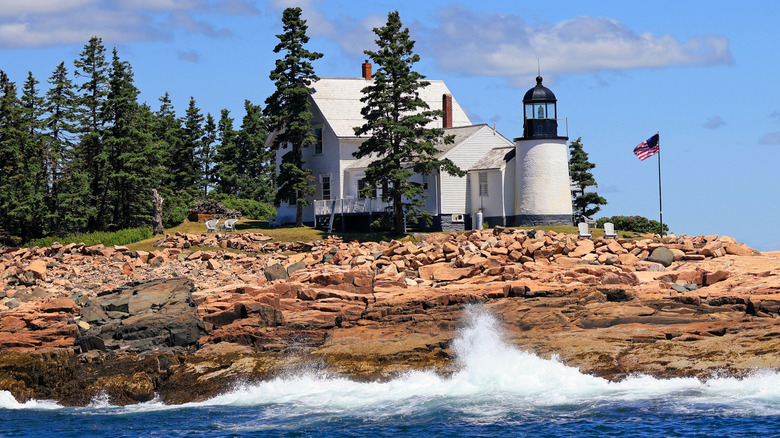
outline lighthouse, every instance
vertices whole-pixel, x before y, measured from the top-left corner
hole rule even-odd
[[[523,136],[515,139],[517,184],[515,195],[515,221],[517,226],[572,225],[572,203],[567,148],[568,137],[558,135],[557,100],[553,92],[542,84],[543,78],[537,75],[536,86],[527,91],[523,99],[524,115]]]

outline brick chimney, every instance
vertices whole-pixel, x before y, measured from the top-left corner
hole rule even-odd
[[[362,77],[367,80],[371,80],[372,76],[372,67],[371,63],[367,60],[365,60],[365,61],[362,65]]]
[[[450,128],[453,126],[452,117],[452,94],[443,94],[442,103],[443,117],[442,128]]]

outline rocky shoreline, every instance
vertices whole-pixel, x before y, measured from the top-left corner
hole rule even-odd
[[[85,405],[101,396],[118,405],[159,399],[167,404],[201,400],[227,390],[236,384],[314,369],[358,379],[384,379],[411,369],[432,369],[447,375],[458,368],[449,342],[457,335],[465,305],[478,304],[497,316],[511,345],[609,379],[620,379],[637,372],[660,377],[693,376],[705,378],[716,373],[740,376],[762,369],[779,369],[780,259],[774,254],[761,254],[726,236],[640,236],[635,239],[578,239],[576,235],[497,228],[492,230],[414,236],[414,240],[372,243],[343,242],[335,238],[316,242],[280,243],[258,233],[218,235],[177,234],[161,239],[153,253],[75,244],[38,248],[0,250],[0,390],[10,391],[18,400],[53,399],[67,405]]]

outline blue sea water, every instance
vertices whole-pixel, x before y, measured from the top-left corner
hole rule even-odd
[[[16,402],[8,392],[0,391],[0,437],[131,437],[144,436],[173,437],[290,437],[523,436],[546,437],[571,436],[637,436],[718,437],[780,436],[780,373],[757,370],[753,375],[740,379],[727,377],[659,379],[637,375],[615,383],[581,373],[577,369],[515,349],[503,342],[498,321],[479,307],[467,311],[468,321],[453,344],[461,370],[448,378],[429,372],[411,372],[385,382],[357,382],[320,372],[291,375],[264,382],[238,384],[224,394],[202,402],[168,406],[157,401],[125,407],[112,406],[100,396],[85,408],[62,407],[51,401]]]

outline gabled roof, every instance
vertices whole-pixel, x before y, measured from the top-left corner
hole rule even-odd
[[[354,128],[364,125],[364,120],[360,112],[364,105],[360,100],[363,96],[362,89],[373,82],[362,78],[321,78],[316,82],[312,83],[310,87],[313,91],[311,97],[336,135],[340,137],[355,137]],[[442,110],[442,94],[451,94],[444,82],[439,80],[428,80],[430,85],[420,90],[420,97],[434,110]],[[453,126],[462,126],[471,125],[471,121],[453,97],[452,109],[453,113]],[[432,127],[441,127],[441,120],[436,120]]]
[[[510,146],[506,147],[501,147],[492,149],[469,168],[469,171],[476,171],[499,170],[505,166],[510,160],[516,156],[516,150],[514,146]]]
[[[453,142],[448,144],[439,143],[434,146],[439,152],[434,156],[438,159],[443,158],[447,153],[463,143],[472,136],[483,128],[492,129],[486,124],[481,124],[477,125],[471,125],[444,129],[444,137],[453,135]],[[371,156],[363,157],[349,164],[346,169],[353,170],[365,169],[373,161],[377,159],[372,154]]]

